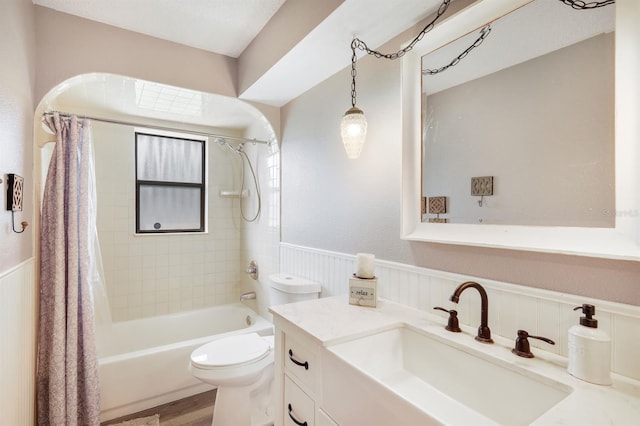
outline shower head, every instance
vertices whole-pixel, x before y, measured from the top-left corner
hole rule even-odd
[[[225,146],[230,150],[238,154],[243,153],[244,151],[244,142],[239,143],[235,146],[231,144],[228,140],[221,138],[217,140],[219,144]]]
[[[230,144],[228,140],[225,138],[221,137],[217,137],[213,139],[213,142],[219,144],[220,146],[224,146],[231,150],[235,152],[239,152],[239,149]]]

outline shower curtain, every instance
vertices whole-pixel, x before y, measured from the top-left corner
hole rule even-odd
[[[45,117],[46,125],[56,134],[56,143],[45,183],[41,219],[40,267],[40,299],[37,378],[38,425],[99,425],[99,389],[94,327],[94,316],[91,293],[92,270],[90,255],[92,248],[91,230],[92,211],[90,191],[92,180],[90,173],[92,162],[92,150],[90,132],[90,122],[76,117],[63,118],[56,114]]]

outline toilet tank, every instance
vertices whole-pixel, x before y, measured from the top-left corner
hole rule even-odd
[[[316,299],[321,291],[321,284],[318,282],[283,273],[269,275],[270,297],[270,301],[272,306],[307,300]]]

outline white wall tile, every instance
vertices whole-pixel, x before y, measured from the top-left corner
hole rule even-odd
[[[134,236],[135,196],[133,181],[134,166],[131,145],[133,138],[132,129],[125,127],[103,126],[96,124],[93,129],[96,154],[96,170],[99,205],[98,224],[108,294],[111,302],[113,320],[131,319],[179,310],[201,304],[203,299],[207,306],[226,303],[239,293],[241,264],[241,236],[243,231],[238,216],[237,200],[218,198],[218,189],[234,188],[239,182],[239,158],[228,150],[209,145],[209,185],[208,203],[209,233],[201,235]],[[264,198],[279,201],[279,196],[273,196],[272,181],[279,185],[279,155],[269,163],[269,171],[263,164],[258,167],[259,172],[268,174],[262,178]],[[205,297],[188,301],[178,293],[178,299],[168,290],[194,287],[221,286],[221,297],[215,298],[216,291],[207,292]],[[148,303],[142,304],[135,298],[144,293],[147,301],[152,300],[147,294],[156,291],[155,308],[151,309]],[[271,239],[271,252],[277,253],[277,241]],[[275,234],[279,237],[279,222],[275,221]],[[274,222],[270,220],[270,226],[274,228]]]

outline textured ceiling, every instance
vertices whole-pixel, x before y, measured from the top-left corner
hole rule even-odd
[[[236,58],[254,41],[269,41],[260,45],[262,50],[249,56],[254,60],[239,71],[238,98],[280,107],[350,64],[349,46],[354,34],[366,41],[369,47],[376,48],[433,13],[443,0],[330,0],[203,0],[32,0],[35,4],[117,27]],[[261,31],[275,14],[278,24],[269,28],[268,35],[260,39]],[[291,46],[287,50],[277,49],[283,45]],[[271,51],[271,43],[281,43]],[[245,75],[252,75],[248,80],[241,80]],[[358,57],[365,54],[359,51]]]
[[[213,52],[237,58],[286,0],[32,0],[35,4],[102,23]]]

